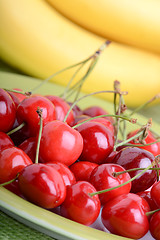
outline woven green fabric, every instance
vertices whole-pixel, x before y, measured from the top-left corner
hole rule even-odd
[[[10,217],[1,211],[0,212],[0,240],[52,240],[54,239],[50,237],[33,229],[32,229]]]

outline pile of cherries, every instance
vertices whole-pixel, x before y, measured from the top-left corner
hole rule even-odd
[[[4,187],[25,199],[41,207],[60,214],[65,217],[82,224],[89,225],[93,224],[100,214],[103,225],[112,233],[122,236],[134,239],[138,239],[142,237],[150,230],[151,234],[155,239],[160,240],[160,193],[159,168],[160,142],[157,141],[152,132],[148,129],[144,140],[145,142],[144,147],[138,140],[139,138],[133,140],[134,136],[141,131],[139,129],[129,133],[127,137],[131,145],[121,144],[115,149],[115,126],[116,120],[112,117],[108,115],[107,111],[98,106],[92,106],[82,110],[76,105],[70,109],[70,103],[57,96],[49,95],[43,96],[39,94],[35,94],[27,96],[20,93],[0,89],[0,185]],[[68,118],[64,119],[69,110]],[[103,117],[95,117],[103,114]]]

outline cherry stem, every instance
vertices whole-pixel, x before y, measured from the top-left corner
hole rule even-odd
[[[38,138],[36,152],[35,163],[38,163],[39,155],[39,151],[41,138],[42,134],[43,122],[42,112],[43,110],[38,107],[37,110],[37,114],[39,115],[40,119],[40,125]]]
[[[9,184],[10,184],[18,179],[19,173],[18,173],[15,178],[8,181],[4,183],[1,183],[0,186],[4,187],[5,186]]]
[[[91,59],[95,57],[95,56],[100,54],[105,48],[107,46],[111,43],[109,40],[106,40],[95,53],[86,59],[77,63],[66,67],[56,72],[47,78],[42,81],[38,86],[32,89],[32,92],[34,92],[39,88],[45,84],[45,83],[49,81],[57,75],[65,71],[78,66],[87,62]]]
[[[149,104],[159,98],[160,98],[160,93],[157,94],[145,103],[142,105],[138,107],[131,112],[129,116],[131,116],[137,112],[144,108]]]
[[[150,143],[144,144],[127,144],[126,142],[125,146],[128,146],[141,147],[147,146],[160,142],[160,140],[159,139],[155,141]]]
[[[156,209],[152,211],[146,212],[146,215],[149,216],[159,211],[160,211],[160,207],[159,209]]]
[[[23,128],[26,124],[24,121],[23,123],[22,123],[15,128],[8,132],[7,134],[8,136],[14,133]]]
[[[10,92],[18,93],[26,96],[29,96],[33,93],[31,92],[26,92],[13,89],[6,89],[4,88],[5,91]]]
[[[114,115],[110,114],[105,114],[107,115],[100,115],[95,117],[91,117],[87,119],[86,119],[83,121],[71,127],[74,128],[75,128],[85,123],[86,122],[90,122],[88,121],[93,120],[98,118],[107,117],[111,117],[120,118],[124,120],[126,120],[132,123],[135,123],[136,121],[136,119],[125,117],[127,116],[116,115],[112,114]]]
[[[111,174],[115,177],[128,172],[136,171],[140,170],[144,170],[146,168],[132,168],[134,169],[130,169],[118,172],[114,172]],[[153,168],[152,167],[147,170],[160,170],[160,168],[159,167],[155,168],[157,167]]]
[[[132,140],[137,138],[138,137],[142,134],[143,130],[140,131],[136,134],[130,138],[127,139],[119,143],[114,146],[114,151],[116,151],[116,147],[117,148],[126,144]],[[134,146],[135,146],[135,145],[134,144]]]
[[[117,92],[112,90],[110,91],[101,91],[93,92],[89,94],[83,96],[78,99],[72,104],[65,117],[63,121],[63,122],[67,122],[66,121],[68,117],[68,116],[73,108],[78,102],[87,97],[98,94],[103,93],[113,93]],[[126,92],[122,92],[120,93],[125,95],[129,93],[125,91]]]
[[[118,188],[123,186],[131,182],[140,176],[145,172],[151,168],[151,167],[155,165],[156,161],[155,159],[152,163],[153,164],[151,164],[143,170],[138,174],[133,177],[129,180],[117,186],[110,188],[95,192],[91,193],[88,193],[91,197],[95,195],[105,193]]]

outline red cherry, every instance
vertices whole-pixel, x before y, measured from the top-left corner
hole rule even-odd
[[[102,190],[111,188],[119,185],[126,182],[126,181],[130,180],[130,175],[127,173],[122,174],[117,176],[114,176],[114,173],[126,170],[122,166],[115,164],[111,164],[107,163],[109,164],[102,164],[95,168],[92,172],[90,178],[90,183],[95,187],[97,191],[101,191]],[[115,197],[125,193],[129,193],[131,188],[131,183],[129,183],[125,185],[116,189],[103,193],[99,194],[99,196],[100,200],[103,205],[108,201],[114,198]]]
[[[20,93],[12,92],[19,100],[19,102],[20,102],[28,96],[25,95]],[[23,92],[23,90],[19,88],[13,88],[13,90],[17,90],[18,91]]]
[[[153,210],[157,209],[157,206],[151,196],[151,191],[149,190],[145,190],[147,191],[144,191],[136,193],[138,195],[143,198],[147,201],[149,205],[151,210]]]
[[[83,110],[82,114],[89,115],[87,116],[94,117],[102,115],[108,115],[109,113],[105,110],[102,108],[98,106],[91,106]],[[114,121],[112,117],[104,117],[107,118],[112,124]]]
[[[12,127],[14,123],[16,116],[16,108],[14,103],[10,95],[4,90],[0,88],[0,131],[4,132],[8,132]]]
[[[77,160],[81,153],[83,148],[83,140],[79,132],[72,128],[67,124],[63,122],[56,120],[45,125],[43,129],[40,146],[40,158],[41,162],[45,163],[48,162],[54,162],[56,161],[61,162],[67,165],[68,166],[72,164]]]
[[[90,162],[84,161],[74,162],[70,167],[70,170],[73,172],[75,177],[77,181],[89,181],[91,173],[92,172],[94,168],[98,166],[98,164]]]
[[[63,121],[65,117],[65,116],[70,108],[69,104],[61,98],[57,96],[53,95],[46,95],[45,97],[47,98],[54,104],[56,113],[56,120],[58,120]],[[74,116],[73,111],[71,111],[68,116],[66,122],[71,126],[73,125],[74,121]]]
[[[24,198],[24,197],[20,191],[18,184],[18,181],[17,180],[13,182],[9,184],[8,184],[5,186],[4,187],[8,190],[20,197],[23,198]]]
[[[11,97],[15,105],[15,106],[17,110],[18,104],[19,106],[20,100],[18,98],[13,92],[7,91],[7,92]]]
[[[44,125],[49,122],[56,119],[55,108],[51,101],[48,99],[42,96],[38,95],[34,95],[24,99],[19,105],[17,109],[17,119],[20,125],[24,121],[27,125],[23,127],[25,134],[28,137],[35,136],[38,134],[39,130],[39,117],[36,111],[37,111],[37,107],[38,108],[42,109],[43,125]]]
[[[154,239],[159,240],[160,240],[160,211],[157,211],[159,212],[155,212],[151,217],[150,222],[150,232]]]
[[[156,155],[160,154],[160,142],[155,143],[147,146],[138,147],[144,149],[150,152],[155,156],[158,156]],[[145,139],[146,144],[148,144],[156,141],[156,139],[150,131],[148,131],[148,134],[146,138]],[[132,132],[128,134],[127,138],[133,137],[138,131],[139,130],[136,130],[132,131]],[[133,140],[128,143],[137,144],[137,142],[134,142]]]
[[[118,151],[112,151],[108,157],[107,155],[107,157],[104,161],[103,163],[112,163],[115,156],[117,155]]]
[[[35,137],[31,137],[29,138],[28,138],[19,145],[18,148],[22,149],[30,158],[32,161],[33,163],[35,160],[36,154],[37,142],[37,138]]]
[[[151,191],[151,196],[153,200],[159,209],[160,207],[160,181],[157,182],[152,186]]]
[[[125,194],[118,196],[106,203],[102,210],[102,222],[107,229],[112,233],[125,237],[131,238],[134,239],[138,239],[142,237],[148,232],[149,228],[149,223],[146,214],[150,209],[148,204],[144,199],[137,195],[132,193],[127,193],[129,194]]]
[[[72,171],[64,164],[60,162],[53,162],[51,163],[46,163],[46,165],[50,166],[56,169],[61,175],[63,179],[66,186],[71,185],[75,183],[76,183],[76,179]]]
[[[37,205],[48,209],[56,207],[60,205],[64,201],[66,194],[66,187],[62,178],[62,177],[58,171],[52,167],[47,165],[38,163],[39,164],[33,164],[26,167],[22,170],[18,178],[18,181],[20,190],[25,197],[31,202]]]
[[[3,148],[7,148],[13,146],[14,146],[14,144],[12,140],[6,133],[2,132],[0,132],[0,152]]]
[[[88,161],[93,162],[99,164],[103,163],[104,159],[113,151],[114,141],[114,136],[112,132],[102,124],[97,122],[87,122],[76,128],[82,136],[83,138],[84,144],[82,153],[79,159],[83,160],[84,161]]]
[[[94,197],[89,196],[89,193],[95,192],[96,190],[89,182],[83,181],[78,181],[78,182],[72,185],[67,187],[67,192],[65,200],[60,207],[60,209],[61,215],[67,218],[77,222],[85,225],[89,225],[93,223],[97,218],[100,212],[100,202],[98,196],[99,195],[92,196]]]
[[[119,151],[115,157],[114,156],[113,162],[122,166],[127,170],[129,169],[138,168],[145,168],[149,166],[154,160],[155,159],[152,153],[149,152],[143,149],[135,147],[128,147]],[[156,171],[154,170],[147,170],[147,171],[133,181],[132,180],[132,185],[131,192],[133,192],[135,193],[143,191],[151,187],[156,180]],[[135,170],[137,171],[132,171],[129,173],[131,177],[133,177],[139,173],[140,173],[141,170]]]
[[[20,149],[16,147],[10,147],[8,148],[4,148],[0,153],[0,183],[4,183],[9,181],[15,178],[20,171],[25,167],[31,164],[32,164],[32,162],[25,152]]]

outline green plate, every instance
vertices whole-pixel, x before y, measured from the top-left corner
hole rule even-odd
[[[52,237],[55,239],[59,239],[90,240],[105,240],[128,239],[118,236],[96,229],[89,227],[83,225],[64,218],[50,211],[41,208],[19,197],[0,186],[0,210],[15,219],[24,224],[45,234],[43,239],[48,239],[47,235]],[[20,88],[26,91],[30,91],[42,81],[37,79],[13,73],[0,72],[0,87],[9,89],[16,88]],[[82,108],[93,105],[98,105],[102,107],[108,111],[108,112],[113,113],[113,104],[98,98],[94,97],[89,97],[82,100],[79,105]],[[58,95],[64,92],[64,87],[51,83],[47,83],[40,88],[37,92],[43,94],[54,94]],[[139,123],[143,124],[147,124],[147,119],[140,115],[136,114],[133,118],[137,118]],[[153,130],[160,133],[160,126],[155,122],[153,122]],[[127,123],[127,132],[138,127],[130,123]],[[27,239],[32,239],[32,229],[30,235]],[[20,239],[24,239],[25,233],[21,235]],[[18,226],[17,229],[18,232]]]

